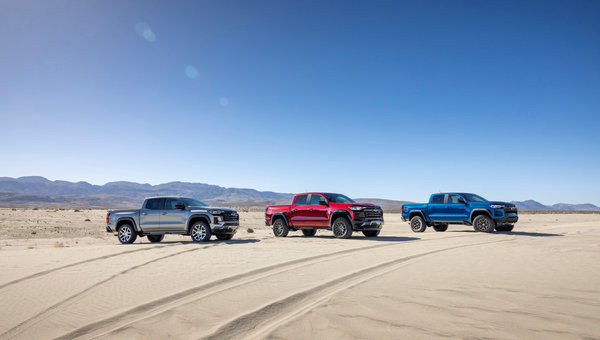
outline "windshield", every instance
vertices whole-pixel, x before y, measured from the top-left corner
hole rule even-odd
[[[346,196],[341,194],[329,193],[323,193],[330,202],[339,203],[356,203],[352,199]]]
[[[188,198],[181,198],[181,200],[185,202],[187,205],[192,206],[204,207],[208,207],[208,205],[203,202],[196,199]]]
[[[461,195],[466,198],[467,201],[476,202],[486,202],[488,201],[484,198],[480,196],[474,194],[462,193]]]

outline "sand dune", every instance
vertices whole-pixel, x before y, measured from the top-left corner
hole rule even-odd
[[[0,233],[3,237],[0,252],[0,338],[44,339],[49,338],[272,338],[295,339],[318,338],[596,338],[600,337],[600,215],[524,215],[513,233],[477,234],[468,226],[452,226],[444,233],[427,232],[415,235],[396,213],[386,215],[386,225],[380,239],[368,239],[358,235],[348,240],[337,240],[324,230],[311,239],[294,232],[284,239],[276,239],[263,223],[262,213],[241,213],[244,228],[232,241],[197,244],[182,236],[167,236],[164,243],[152,244],[143,238],[132,245],[120,245],[115,237],[103,232],[103,212],[94,210],[81,212],[15,211],[1,209]],[[61,225],[52,214],[62,214],[60,221],[77,221]],[[31,229],[45,227],[41,233],[31,234]],[[83,213],[90,217],[91,222],[83,222]],[[252,227],[256,232],[247,234],[246,227]]]

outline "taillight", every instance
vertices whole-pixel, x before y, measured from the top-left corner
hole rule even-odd
[[[402,215],[403,211],[403,207],[401,204],[401,212],[400,212]]]
[[[106,223],[110,222],[109,221],[109,219],[110,213],[107,213],[106,218]]]

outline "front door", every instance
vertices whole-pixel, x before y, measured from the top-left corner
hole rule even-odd
[[[145,204],[142,208],[140,212],[140,226],[143,232],[155,232],[161,229],[160,222],[160,218],[162,211],[162,198],[157,198],[155,199],[148,199]]]
[[[176,206],[181,205],[185,206],[184,202],[178,199],[174,198],[165,198],[164,208],[160,216],[160,221],[161,229],[168,232],[184,232],[186,228],[186,223],[188,214],[186,210],[178,209],[177,210]]]
[[[309,204],[307,207],[307,216],[306,223],[307,226],[325,228],[329,227],[329,222],[327,201],[325,197],[321,195],[317,194],[312,194],[309,200]]]
[[[461,196],[457,194],[449,194],[447,199],[448,213],[448,217],[449,221],[467,221],[467,217],[468,211],[467,207],[466,200]]]

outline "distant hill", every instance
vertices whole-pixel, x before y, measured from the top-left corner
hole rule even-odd
[[[517,207],[518,209],[529,210],[555,210],[578,211],[600,211],[600,207],[592,204],[578,204],[558,203],[550,206],[542,204],[536,201],[532,200],[528,200],[524,201],[512,201]]]
[[[131,208],[140,206],[145,197],[154,196],[185,196],[198,198],[212,205],[230,205],[246,206],[276,204],[282,204],[290,201],[293,195],[286,193],[278,193],[267,191],[258,191],[253,189],[229,188],[201,183],[172,182],[157,185],[143,184],[123,181],[107,183],[103,185],[95,185],[85,182],[51,181],[43,177],[32,176],[18,178],[0,177],[0,206],[9,207],[56,207],[60,206],[100,208]]]

